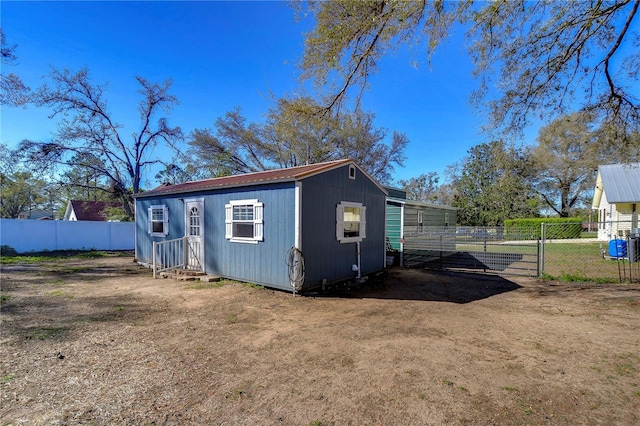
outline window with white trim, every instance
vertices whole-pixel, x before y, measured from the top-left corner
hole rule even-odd
[[[232,242],[251,243],[256,244],[264,239],[264,225],[263,214],[264,208],[263,204],[256,199],[248,200],[233,200],[228,204],[225,205],[225,237]]]
[[[148,231],[151,236],[156,236],[165,237],[168,235],[169,231],[168,223],[169,221],[168,209],[166,205],[153,205],[148,208],[148,215],[149,227]]]
[[[188,235],[191,236],[196,236],[196,237],[200,236],[201,231],[200,227],[201,221],[199,208],[194,206],[190,209],[189,214],[189,222]]]
[[[366,207],[360,203],[348,202],[343,201],[337,205],[336,214],[336,238],[342,243],[358,242],[363,240],[366,236]]]

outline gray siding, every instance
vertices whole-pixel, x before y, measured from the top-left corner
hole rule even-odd
[[[361,273],[366,274],[382,270],[384,266],[385,246],[385,193],[357,169],[355,180],[348,178],[348,165],[340,168],[311,177],[302,180],[302,251],[305,261],[305,290],[320,286],[323,280],[330,282],[352,278],[355,274],[350,267],[357,262],[356,243],[340,243],[336,238],[336,207],[342,201],[360,202],[367,208],[366,215],[367,226],[366,237],[361,244]]]
[[[435,206],[418,206],[407,203],[405,205],[404,228],[406,234],[418,232],[419,234],[421,228],[418,222],[418,211],[422,212],[423,216],[422,228],[431,227],[445,227],[445,218],[448,213],[448,227],[454,229],[457,221],[457,212],[455,209]]]
[[[184,206],[177,196],[174,198],[154,198],[136,199],[135,207],[136,223],[136,236],[135,247],[137,260],[141,262],[152,263],[152,241],[164,241],[173,239],[183,237],[185,233],[184,228]],[[165,237],[153,237],[148,234],[148,225],[149,221],[148,214],[148,208],[153,205],[166,205],[169,213],[169,234]]]
[[[288,279],[286,260],[287,251],[294,245],[294,184],[285,184],[264,186],[264,189],[249,189],[241,191],[229,191],[212,198],[208,207],[205,203],[205,210],[209,209],[206,242],[207,249],[211,251],[207,253],[207,270],[220,275],[239,280],[287,290],[291,289]],[[226,239],[224,233],[224,205],[235,199],[257,199],[264,204],[264,241],[257,244],[234,243]]]
[[[140,198],[136,200],[136,215],[137,237],[136,245],[138,261],[151,262],[151,242],[184,237],[184,203],[179,199],[204,198],[205,244],[205,268],[207,273],[220,275],[224,277],[286,290],[290,290],[286,260],[286,253],[294,244],[294,183],[284,183],[242,188],[228,189],[150,198]],[[225,238],[225,206],[230,200],[257,199],[264,204],[264,241],[254,244],[231,242]],[[147,207],[158,204],[166,204],[169,209],[169,234],[166,238],[150,237],[147,231]]]

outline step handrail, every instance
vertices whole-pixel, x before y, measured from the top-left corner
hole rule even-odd
[[[186,269],[190,269],[204,272],[203,266],[196,251],[189,238],[186,236],[184,237],[163,241],[154,241],[152,247],[152,258],[153,278],[155,279],[158,272],[181,268]],[[192,268],[189,261],[190,257],[195,260],[196,267]]]
[[[184,268],[185,264],[185,251],[184,249],[186,236],[180,238],[163,241],[154,241],[153,245],[152,261],[153,275],[154,280],[158,272],[179,268]]]

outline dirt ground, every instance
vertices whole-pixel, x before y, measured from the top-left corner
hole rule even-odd
[[[94,259],[73,258],[53,263],[1,267],[0,425],[395,425],[488,424],[640,425],[640,285],[563,284],[533,280],[394,269],[362,288],[302,297],[238,283],[208,284],[151,278],[151,271],[134,264],[131,257],[109,257]]]

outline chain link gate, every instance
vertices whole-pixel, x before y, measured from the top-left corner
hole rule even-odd
[[[432,269],[490,273],[505,275],[536,277],[541,273],[540,236],[525,229],[505,231],[505,227],[468,227],[460,226],[455,228],[451,227],[424,227],[415,232],[405,234],[402,249],[402,262],[405,267],[423,267]]]

